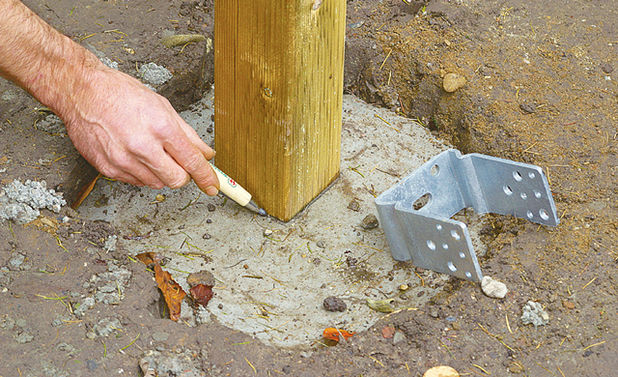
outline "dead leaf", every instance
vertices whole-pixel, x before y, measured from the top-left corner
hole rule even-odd
[[[160,267],[158,263],[155,263],[154,268],[156,282],[164,297],[170,313],[170,320],[176,321],[179,319],[181,311],[181,303],[186,294],[180,286],[172,279],[171,274]]]
[[[210,285],[198,284],[190,288],[191,297],[199,304],[205,307],[212,298],[213,296],[212,287],[214,286]]]
[[[135,255],[137,256],[135,257],[147,266],[157,263],[159,259],[158,258],[154,252],[146,252]]]
[[[367,299],[366,302],[369,307],[374,310],[385,313],[390,313],[394,311],[394,309],[391,304],[394,300],[394,299],[377,300]]]
[[[194,43],[206,40],[206,36],[199,34],[180,34],[176,35],[172,35],[161,39],[162,44],[169,48],[175,47],[176,46],[180,46],[184,45],[188,43]]]
[[[345,330],[334,328],[326,328],[323,333],[323,337],[330,340],[339,341],[341,336],[346,340],[353,336],[356,332],[349,332]]]

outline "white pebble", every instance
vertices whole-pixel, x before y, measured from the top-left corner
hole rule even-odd
[[[484,276],[481,282],[481,286],[483,293],[489,297],[501,299],[505,297],[508,291],[508,290],[505,284],[494,279],[488,276]]]

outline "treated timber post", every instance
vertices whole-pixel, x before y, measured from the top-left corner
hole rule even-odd
[[[216,165],[235,179],[252,193],[256,201],[270,214],[285,221],[289,220],[333,181],[339,174],[340,154],[346,0],[217,0],[215,5],[215,133]]]

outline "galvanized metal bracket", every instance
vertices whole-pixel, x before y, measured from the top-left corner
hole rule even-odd
[[[385,233],[394,259],[401,261],[411,261],[416,266],[474,281],[480,281],[483,276],[473,248],[467,226],[461,222],[450,218],[464,208],[473,208],[476,213],[494,213],[522,218],[542,225],[557,226],[559,221],[547,179],[540,167],[479,154],[462,155],[459,151],[451,149],[437,155],[400,182],[377,197],[375,201],[380,221]]]

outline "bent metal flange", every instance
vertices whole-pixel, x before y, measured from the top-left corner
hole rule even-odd
[[[544,225],[555,226],[559,223],[554,203],[547,179],[540,167],[479,154],[462,155],[458,150],[450,149],[434,157],[400,182],[377,197],[375,201],[381,224],[384,229],[394,260],[411,261],[416,266],[478,282],[483,278],[466,224],[450,218],[464,208],[472,208],[479,214],[490,212],[505,215],[511,215]]]

